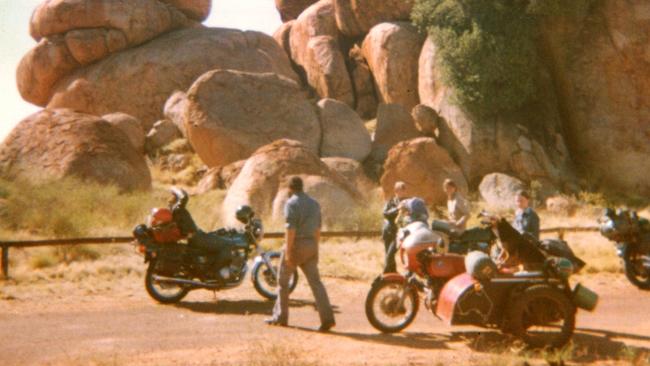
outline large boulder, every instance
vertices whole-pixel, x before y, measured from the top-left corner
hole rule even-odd
[[[57,84],[55,93],[49,104],[51,108],[66,107],[87,113],[101,115],[117,111],[127,113],[141,120],[147,129],[163,117],[163,106],[172,93],[177,90],[187,90],[198,77],[208,71],[216,69],[229,69],[253,72],[273,72],[291,79],[300,81],[292,69],[285,53],[272,37],[258,32],[211,28],[196,28],[176,31],[161,36],[139,47],[126,50],[94,64],[78,70]]]
[[[290,40],[291,30],[296,20],[292,20],[282,24],[278,29],[274,32],[273,37],[275,40],[282,48],[286,52],[289,57],[291,57],[291,47]]]
[[[410,14],[415,0],[334,0],[335,8],[335,15],[338,27],[343,34],[350,37],[358,37],[364,35],[374,26],[382,22],[402,20],[406,21],[410,19]]]
[[[437,139],[439,144],[449,151],[452,157],[460,166],[471,185],[476,187],[484,175],[497,171],[503,171],[530,182],[534,180],[551,182],[560,186],[573,181],[572,160],[565,148],[561,133],[563,129],[557,101],[540,101],[539,105],[527,106],[536,113],[525,110],[518,113],[478,117],[470,113],[456,103],[453,88],[446,84],[441,74],[436,53],[436,46],[430,37],[425,42],[419,60],[419,94],[422,104],[432,108],[439,117],[437,125]],[[552,90],[552,81],[539,75],[544,87]]]
[[[5,140],[0,148],[0,173],[8,179],[44,180],[72,177],[115,185],[126,191],[151,188],[151,176],[144,157],[133,146],[126,134],[101,118],[64,109],[46,109],[32,115],[20,122]]]
[[[286,198],[283,192],[283,188],[290,178],[295,175],[314,178],[305,179],[307,187],[321,187],[318,192],[337,193],[331,196],[325,195],[317,197],[323,207],[337,206],[340,208],[342,203],[348,205],[353,204],[360,196],[356,189],[342,177],[328,168],[318,157],[315,153],[297,141],[282,139],[274,142],[257,150],[246,162],[227,193],[223,206],[224,219],[230,220],[233,212],[239,205],[248,204],[262,217],[272,216],[274,204],[279,207],[281,201]],[[328,214],[324,212],[326,220]]]
[[[146,136],[140,121],[133,117],[124,113],[118,112],[102,116],[103,119],[123,132],[129,139],[134,148],[140,153],[144,153],[145,138]]]
[[[276,7],[280,15],[283,22],[287,22],[294,19],[298,18],[299,15],[312,4],[319,0],[275,0]]]
[[[180,131],[172,121],[165,119],[157,121],[147,133],[145,141],[145,150],[148,152],[152,152],[168,144],[177,139],[183,137]]]
[[[179,91],[175,91],[167,100],[164,106],[164,118],[172,122],[181,133],[183,137],[187,137],[184,120],[184,112],[186,108],[187,96],[185,92]]]
[[[365,173],[364,168],[358,161],[348,158],[334,157],[320,158],[332,171],[337,173],[346,179],[358,189],[358,191],[367,196],[375,189],[377,188],[377,184],[372,181]]]
[[[377,116],[378,100],[375,88],[373,75],[360,47],[355,45],[349,52],[349,70],[356,101],[355,108],[358,114],[365,119],[371,119]]]
[[[332,0],[320,0],[302,13],[291,27],[289,39],[291,50],[291,58],[298,65],[304,69],[308,83],[321,98],[330,98],[339,100],[353,107],[355,102],[353,89],[343,53],[339,41],[339,35],[334,17]]]
[[[372,149],[372,154],[374,161],[383,162],[387,156],[388,152],[395,144],[421,136],[421,134],[418,130],[412,117],[404,107],[398,104],[380,104],[378,110],[376,122],[376,129],[373,140]]]
[[[515,197],[518,191],[525,189],[524,183],[520,180],[514,177],[501,173],[492,173],[484,176],[479,186],[479,191],[482,198],[490,208],[498,210],[506,210],[515,208]]]
[[[159,0],[170,5],[176,8],[182,12],[188,17],[198,21],[202,21],[206,19],[210,14],[212,4],[212,0]]]
[[[392,148],[384,165],[384,172],[380,183],[386,198],[392,196],[395,182],[402,181],[406,183],[409,195],[420,197],[431,207],[445,204],[447,199],[442,187],[444,179],[452,179],[457,183],[459,190],[465,194],[468,190],[468,185],[460,168],[451,158],[445,149],[439,146],[433,138],[422,137],[399,143]]]
[[[51,98],[57,83],[78,68],[100,60],[118,51],[141,44],[169,31],[194,25],[180,10],[155,0],[113,1],[109,0],[61,0],[57,1],[45,1],[36,8],[31,18],[30,29],[33,38],[39,41],[36,47],[26,54],[20,63],[17,72],[17,82],[19,90],[24,99],[38,105],[45,106]]]
[[[222,189],[229,189],[230,187],[241,171],[246,161],[244,159],[225,166],[212,168],[207,171],[198,183],[194,190],[193,194],[203,194],[213,190]]]
[[[317,103],[320,117],[322,132],[322,142],[320,148],[320,155],[323,157],[341,157],[350,158],[358,161],[362,161],[370,154],[372,141],[363,121],[356,112],[347,105],[334,99],[323,99]]]
[[[560,99],[567,112],[567,143],[583,175],[590,183],[607,189],[646,196],[650,195],[650,181],[647,174],[650,169],[650,67],[650,7],[646,0],[607,0],[600,3],[584,22],[569,21],[558,18],[549,19],[544,28],[545,50],[549,50],[548,59],[553,61]],[[569,43],[580,47],[567,47]]]
[[[378,97],[380,102],[401,104],[409,110],[419,104],[418,87],[418,62],[424,38],[413,25],[407,22],[391,22],[378,24],[371,29],[363,42],[362,51],[374,77]]]
[[[315,153],[319,151],[321,136],[321,130],[317,113],[297,83],[285,77],[272,73],[249,73],[227,70],[214,70],[198,78],[187,93],[186,109],[184,114],[186,131],[193,148],[206,165],[211,167],[222,166],[247,158],[259,148],[281,138],[288,138],[303,142],[305,148]]]

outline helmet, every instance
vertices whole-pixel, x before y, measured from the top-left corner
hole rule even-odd
[[[247,224],[254,215],[254,211],[253,210],[250,206],[246,205],[243,205],[238,207],[236,211],[236,219],[242,223]]]
[[[164,208],[154,208],[150,216],[150,226],[152,227],[167,224],[173,221],[173,215],[170,209]]]

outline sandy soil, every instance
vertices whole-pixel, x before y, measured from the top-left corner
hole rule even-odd
[[[261,299],[248,280],[241,288],[218,293],[197,290],[176,306],[159,305],[148,297],[138,276],[132,275],[110,284],[98,284],[61,282],[44,285],[21,285],[5,283],[2,288],[3,298],[0,302],[0,365],[210,365],[235,364],[260,365],[371,365],[522,364],[524,359],[531,364],[547,364],[539,357],[549,357],[549,353],[531,354],[515,345],[499,333],[471,328],[448,327],[422,308],[414,324],[403,333],[394,335],[380,335],[367,322],[362,308],[369,283],[326,278],[326,285],[337,311],[337,326],[329,335],[315,332],[319,324],[310,293],[303,280],[293,297],[289,328],[268,327],[262,320],[270,314],[272,304]],[[598,275],[580,279],[601,295],[601,301],[595,313],[579,312],[578,327],[570,352],[571,363],[617,364],[643,364],[650,361],[650,292],[641,292],[626,282],[622,275]]]

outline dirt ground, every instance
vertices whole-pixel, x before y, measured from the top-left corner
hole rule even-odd
[[[351,365],[494,365],[549,364],[544,358],[560,357],[572,363],[640,365],[650,363],[650,292],[641,292],[626,282],[622,275],[604,274],[584,277],[580,280],[601,294],[601,301],[595,313],[579,312],[576,335],[572,344],[564,353],[530,352],[496,332],[472,328],[448,327],[422,308],[413,325],[400,335],[381,335],[366,320],[363,305],[369,283],[365,281],[346,281],[327,277],[325,281],[337,313],[337,325],[330,334],[322,334],[315,331],[319,324],[308,287],[303,280],[294,295],[289,328],[268,327],[262,320],[271,313],[272,303],[263,300],[255,291],[249,281],[237,289],[214,294],[206,291],[195,291],[177,306],[158,305],[146,295],[140,276],[134,274],[107,284],[93,284],[88,281],[19,285],[10,282],[3,284],[0,303],[0,365]]]

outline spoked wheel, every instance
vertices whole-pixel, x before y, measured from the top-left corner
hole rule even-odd
[[[644,253],[635,248],[628,248],[624,256],[624,268],[626,276],[630,282],[639,288],[645,290],[650,290],[650,269],[646,265],[650,260],[650,253]]]
[[[392,333],[399,332],[407,327],[412,323],[416,316],[419,308],[419,299],[417,290],[403,282],[391,281],[379,281],[372,286],[367,296],[365,307],[366,316],[371,325],[378,330],[384,333]]]
[[[509,311],[509,317],[512,332],[530,346],[539,348],[546,347],[562,347],[569,341],[574,332],[576,307],[562,291],[546,285],[528,287],[514,302]]]
[[[161,282],[154,279],[156,263],[153,259],[150,263],[145,276],[145,287],[149,295],[158,302],[165,304],[170,304],[179,302],[189,293],[190,289],[180,285]]]
[[[272,252],[268,254],[268,261],[271,267],[271,268],[264,262],[260,262],[256,263],[252,271],[252,278],[255,289],[261,295],[269,300],[275,300],[277,296],[278,279],[275,277],[279,272],[281,256],[281,253],[277,252]],[[298,274],[296,270],[289,281],[289,287],[290,293],[293,292],[297,285],[298,281]]]

